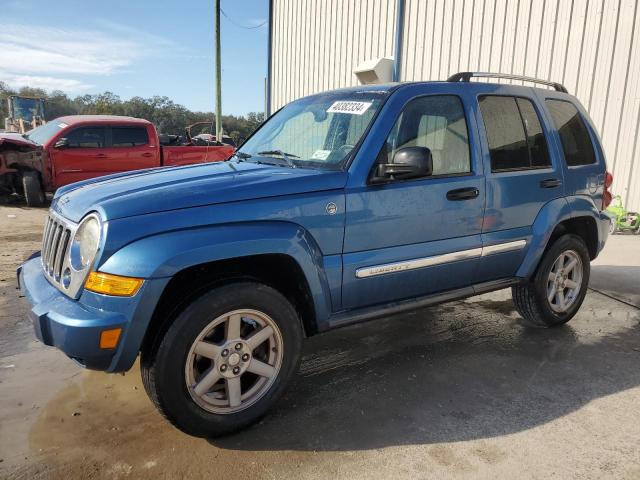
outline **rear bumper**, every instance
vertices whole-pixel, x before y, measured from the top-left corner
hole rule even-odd
[[[609,235],[609,229],[611,222],[615,220],[605,211],[599,211],[599,218],[596,218],[596,222],[598,230],[598,244],[597,253],[599,254],[604,247]]]
[[[49,283],[42,271],[40,256],[35,256],[20,266],[17,271],[19,285],[30,305],[28,315],[33,324],[36,337],[44,344],[57,348],[86,368],[111,372],[126,371],[131,367],[136,358],[155,305],[157,288],[162,288],[166,282],[147,280],[136,296],[128,298],[106,296],[84,291],[79,301],[69,298]],[[119,343],[115,349],[101,349],[99,345],[101,331],[115,328],[123,328]]]

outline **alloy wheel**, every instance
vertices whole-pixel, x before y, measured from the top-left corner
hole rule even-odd
[[[239,412],[253,405],[268,392],[276,378],[282,364],[283,354],[283,342],[281,332],[272,318],[263,312],[247,309],[232,311],[218,317],[206,326],[194,341],[187,356],[185,367],[185,378],[190,395],[199,406],[209,412],[219,414],[229,414]]]
[[[563,313],[569,310],[579,296],[582,286],[583,268],[582,261],[578,253],[572,250],[568,250],[561,253],[555,261],[548,275],[547,284],[547,299],[552,310],[557,313]]]

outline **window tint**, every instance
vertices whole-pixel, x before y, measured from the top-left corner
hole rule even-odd
[[[517,98],[517,102],[525,128],[530,156],[531,163],[531,167],[546,167],[551,165],[548,149],[544,134],[540,123],[539,118],[531,101],[523,98]]]
[[[575,166],[591,164],[596,162],[593,146],[587,129],[578,111],[574,105],[568,102],[559,100],[548,100],[546,101],[555,126],[559,133],[566,162],[568,166]]]
[[[112,147],[123,147],[142,146],[148,144],[148,138],[147,129],[143,127],[112,127]]]
[[[490,153],[492,171],[518,170],[550,166],[550,159],[546,142],[539,119],[531,101],[520,98],[501,96],[485,96],[480,98],[479,102],[487,136]]]
[[[67,136],[69,147],[82,148],[103,148],[105,145],[105,127],[81,127],[70,132]]]
[[[431,150],[433,161],[433,175],[441,175],[467,173],[471,171],[468,134],[466,121],[462,103],[458,97],[442,95],[424,97],[413,100],[407,105],[394,126],[378,158],[378,162],[392,163],[395,152],[403,147],[418,146],[426,147]]]

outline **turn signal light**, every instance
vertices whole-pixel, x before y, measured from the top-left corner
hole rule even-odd
[[[135,295],[145,280],[139,278],[119,276],[100,272],[91,272],[88,276],[85,283],[85,288],[90,291],[102,294],[117,296],[131,296]]]
[[[122,329],[120,328],[111,329],[102,331],[100,335],[100,349],[115,349],[118,343]]]

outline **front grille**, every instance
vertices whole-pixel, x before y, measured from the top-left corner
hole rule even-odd
[[[45,224],[41,256],[42,263],[45,274],[58,286],[60,286],[63,266],[68,253],[72,230],[63,220],[52,214],[50,214]]]

